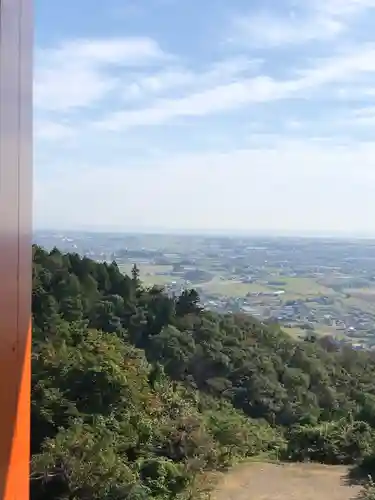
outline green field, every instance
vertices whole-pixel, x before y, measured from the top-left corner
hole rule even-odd
[[[205,291],[217,295],[224,295],[230,297],[244,297],[249,293],[261,293],[274,292],[278,290],[284,290],[285,294],[281,297],[285,300],[290,300],[302,298],[306,298],[326,295],[326,296],[335,294],[332,290],[322,285],[312,278],[304,278],[284,277],[280,280],[286,284],[278,286],[267,285],[262,283],[243,283],[237,280],[222,280],[215,278],[209,282],[205,283],[201,286]]]
[[[344,292],[354,298],[359,298],[359,299],[368,301],[373,302],[375,301],[375,288],[357,288],[355,289],[345,289],[345,291]]]
[[[329,335],[333,336],[337,338],[345,338],[345,335],[344,335],[334,327],[326,326],[318,326],[320,327],[315,326],[313,331],[308,331],[310,330],[305,330],[297,326],[294,326],[290,328],[284,326],[282,329],[284,332],[290,335],[294,338],[303,338],[309,333],[317,336],[322,337]]]
[[[282,296],[284,300],[290,300],[327,295],[325,296],[336,294],[333,290],[323,285],[313,278],[297,277],[280,277],[277,280],[285,284],[277,286],[264,284],[263,282],[245,283],[235,279],[230,279],[229,277],[221,278],[217,276],[207,283],[193,284],[206,292],[214,295],[225,296],[234,298],[239,297],[244,297],[249,293],[261,293],[274,292],[277,290],[284,290],[285,294]],[[169,274],[172,270],[172,266],[163,265],[139,264],[140,276],[146,285],[156,284],[163,285],[173,282],[177,282],[184,281],[180,278]],[[130,274],[132,266],[131,263],[118,265],[123,273]],[[357,289],[352,295],[359,294]]]
[[[329,326],[323,325],[319,327],[315,326],[314,331],[315,334],[321,336],[331,335],[339,339],[343,339],[347,337],[346,336],[343,332],[332,326]]]
[[[174,281],[178,282],[179,278],[169,274],[159,274],[162,273],[168,273],[172,271],[172,266],[166,265],[161,265],[139,264],[140,278],[146,286],[158,285],[161,286],[165,285]],[[130,263],[126,264],[119,264],[119,269],[125,274],[130,275],[133,264]]]
[[[282,330],[289,335],[295,339],[304,338],[306,334],[306,331],[298,327],[286,328],[288,327],[283,327]]]
[[[214,279],[206,283],[201,284],[200,286],[205,292],[210,293],[214,295],[219,295],[231,297],[245,297],[248,293],[267,292],[271,290],[269,287],[262,285],[254,283],[243,283],[239,281],[233,280],[221,280],[218,278],[214,278]]]
[[[232,279],[228,276],[215,276],[210,282],[190,284],[203,294],[219,297],[236,298],[244,298],[250,293],[266,293],[282,290],[286,292],[278,297],[283,302],[325,296],[333,298],[335,302],[334,309],[341,311],[342,315],[354,310],[375,313],[375,288],[361,288],[345,290],[338,292],[321,283],[316,279],[308,277],[289,277],[279,276],[274,278],[273,274],[272,279],[281,284],[271,285],[262,280],[251,283],[244,283],[237,279]],[[163,286],[173,283],[184,285],[185,281],[178,276],[171,274],[173,267],[168,265],[139,264],[140,278],[146,286],[158,285]],[[336,337],[343,337],[342,333],[333,327],[323,325],[315,328],[315,335],[332,335]],[[296,326],[292,328],[285,328],[286,332],[292,336],[298,338],[305,335],[305,331]],[[133,263],[119,264],[119,267],[123,273],[130,275]],[[266,304],[274,300],[271,296],[259,299]],[[316,304],[311,307],[321,307]]]
[[[323,295],[328,296],[334,294],[333,290],[321,284],[313,278],[303,277],[284,277],[279,281],[284,281],[285,285],[278,287],[285,290],[286,294],[307,298],[308,297],[322,296]]]
[[[375,314],[375,293],[373,288],[369,294],[368,291],[369,289],[354,289],[345,291],[351,296],[340,299],[344,309],[355,309]]]

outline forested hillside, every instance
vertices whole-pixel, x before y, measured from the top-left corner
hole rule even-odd
[[[202,310],[197,292],[189,290],[171,299],[159,288],[145,289],[135,266],[131,276],[123,276],[115,263],[103,264],[72,254],[62,254],[56,249],[48,253],[36,245],[33,250],[33,335],[32,418],[32,465],[31,488],[33,500],[99,500],[197,498],[205,472],[225,467],[241,459],[260,455],[287,460],[313,460],[334,464],[355,464],[370,471],[375,451],[375,357],[373,353],[357,352],[347,348],[338,349],[327,340],[316,342],[294,342],[276,327],[268,327],[245,315],[218,315]]]

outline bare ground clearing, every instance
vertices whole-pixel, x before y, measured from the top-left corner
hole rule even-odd
[[[285,464],[263,463],[254,463],[239,466],[231,471],[222,478],[211,497],[212,500],[350,500],[355,499],[360,490],[360,486],[349,484],[347,478],[348,468],[341,466],[328,466],[312,464]]]

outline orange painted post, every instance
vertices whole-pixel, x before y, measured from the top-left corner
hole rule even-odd
[[[31,249],[32,227],[32,53],[33,41],[32,0],[0,0],[0,500],[27,500],[29,496],[30,412],[30,407],[31,297]]]

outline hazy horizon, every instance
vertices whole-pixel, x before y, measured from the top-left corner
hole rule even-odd
[[[300,238],[323,239],[321,238],[352,240],[364,239],[375,240],[375,234],[343,233],[336,233],[332,232],[324,233],[316,233],[304,231],[287,232],[277,231],[261,231],[257,232],[251,231],[247,231],[237,232],[229,229],[215,230],[201,230],[197,229],[187,230],[182,228],[178,230],[169,230],[165,228],[132,229],[107,227],[100,228],[94,227],[69,228],[69,227],[62,228],[54,227],[47,228],[35,227],[34,234],[39,232],[52,233],[77,233],[133,235],[182,236],[235,237],[264,238]]]

